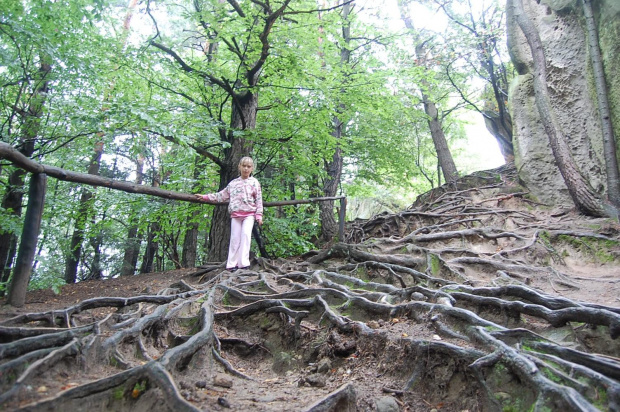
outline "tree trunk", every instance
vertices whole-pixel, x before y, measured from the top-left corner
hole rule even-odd
[[[331,134],[337,142],[332,159],[325,162],[325,168],[327,175],[323,184],[323,196],[328,197],[332,197],[336,195],[341,178],[343,163],[343,157],[341,145],[342,133],[342,122],[337,114],[332,121],[332,125],[333,129]],[[319,203],[319,213],[321,225],[321,237],[323,241],[327,242],[331,241],[338,232],[338,225],[335,219],[333,200]],[[342,7],[342,19],[343,23],[342,30],[344,45],[340,50],[340,63],[344,66],[349,64],[350,58],[350,51],[348,47],[351,39],[348,18],[352,8],[351,4],[347,3]],[[343,104],[337,104],[337,112],[342,113],[345,108]],[[345,77],[343,84],[347,81]],[[343,95],[346,91],[342,90]]]
[[[323,190],[324,197],[332,197],[336,194],[340,180],[343,163],[342,151],[340,147],[337,147],[331,161],[326,163],[327,176],[324,181]],[[334,201],[328,201],[319,203],[319,214],[321,225],[321,236],[323,241],[327,242],[331,241],[338,232],[338,225],[335,218],[334,209]],[[340,131],[341,125],[338,125],[331,135],[339,135]],[[333,121],[340,122],[336,117]],[[340,136],[336,137],[340,140]]]
[[[184,268],[196,267],[197,251],[198,229],[198,222],[193,221],[196,217],[200,215],[200,211],[197,210],[193,212],[191,217],[188,217],[187,230],[185,231],[185,235],[183,245],[181,263]]]
[[[12,280],[9,287],[8,298],[8,303],[17,307],[22,307],[25,303],[26,293],[32,270],[41,223],[44,206],[47,176],[44,174],[33,174],[30,182],[29,199],[25,217],[15,269]]]
[[[198,222],[202,213],[199,208],[193,208],[193,209],[187,219],[185,234],[182,251],[181,264],[183,268],[196,267],[197,248],[198,230],[199,225]],[[194,181],[197,181],[200,174],[201,166],[201,162],[199,157],[196,157],[194,164]],[[193,191],[198,192],[200,191],[198,186],[194,184]]]
[[[439,120],[438,111],[434,102],[430,100],[427,93],[423,91],[421,92],[425,111],[428,117],[428,123],[434,145],[438,158],[438,162],[441,168],[446,183],[454,183],[458,178],[458,172],[447,143],[440,119]],[[430,87],[429,83],[425,81],[422,82],[423,87]]]
[[[458,172],[450,151],[444,134],[436,105],[430,98],[431,85],[427,80],[421,80],[421,95],[425,111],[428,117],[428,123],[435,149],[437,154],[439,166],[441,167],[446,183],[450,183],[455,182],[458,178]],[[427,62],[424,42],[417,37],[415,40],[415,48],[416,58],[419,65],[426,67]],[[413,32],[415,29],[412,21],[404,4],[399,0],[398,4],[402,19],[407,29]]]
[[[40,129],[40,121],[49,86],[49,78],[52,68],[48,62],[46,56],[43,56],[37,73],[37,81],[34,87],[27,110],[23,117],[23,129],[20,137],[19,152],[29,158],[34,152],[36,139]],[[17,169],[9,175],[9,185],[2,202],[3,210],[10,210],[14,216],[21,216],[22,211],[23,191],[25,170]],[[0,234],[0,276],[3,282],[8,281],[17,245],[17,235],[6,232]]]
[[[127,276],[134,275],[139,254],[141,241],[138,236],[138,226],[132,221],[128,230],[127,238],[121,271],[120,276]],[[141,155],[136,162],[136,178],[135,182],[137,185],[141,185],[143,181],[143,173],[144,159]]]
[[[153,272],[153,268],[154,264],[159,248],[159,243],[155,239],[156,234],[159,232],[160,228],[159,224],[156,221],[149,226],[147,237],[147,243],[143,257],[142,263],[140,269],[140,273],[149,273]]]
[[[618,162],[615,139],[611,117],[605,76],[599,44],[598,32],[592,9],[592,4],[591,0],[582,0],[585,18],[587,36],[589,45],[599,112],[603,137],[603,148],[605,161],[607,180],[607,191],[609,201],[620,211],[620,171],[618,167]]]
[[[84,186],[78,207],[78,213],[75,222],[75,228],[71,240],[70,247],[65,267],[65,282],[69,284],[77,282],[77,272],[79,261],[82,251],[82,245],[84,238],[84,231],[91,212],[91,202],[93,195],[91,191]],[[98,175],[99,171],[101,158],[103,151],[103,143],[97,142],[94,148],[94,153],[89,165],[88,172],[89,175]]]
[[[574,161],[551,106],[546,81],[546,60],[542,43],[536,29],[524,10],[522,0],[512,0],[515,18],[525,37],[531,49],[533,60],[533,81],[535,100],[541,119],[542,124],[548,137],[553,154],[571,196],[578,210],[587,215],[598,216],[607,216],[608,214],[600,198],[583,177]]]
[[[102,255],[101,250],[101,246],[103,242],[103,233],[100,229],[95,234],[90,237],[89,241],[94,252],[89,275],[88,274],[87,280],[99,280],[103,279],[103,273],[101,265]],[[94,227],[95,222],[93,218],[92,223]],[[105,218],[105,212],[102,219],[103,221]]]
[[[121,271],[120,276],[130,276],[135,274],[135,272],[139,254],[141,241],[140,236],[138,236],[138,227],[132,224],[128,231],[127,238]]]
[[[151,273],[153,270],[153,265],[159,249],[159,243],[156,238],[160,231],[160,224],[157,222],[153,222],[148,226],[147,237],[147,242],[140,269],[140,273]],[[155,169],[152,181],[152,185],[154,188],[158,188],[160,184],[160,174]]]
[[[227,258],[230,235],[230,216],[227,210],[227,206],[216,206],[213,214],[209,238],[208,259],[211,261],[225,261]],[[225,157],[223,166],[220,172],[220,179],[219,190],[224,189],[230,181],[239,176],[238,168],[238,164],[241,158],[250,154],[252,145],[244,139],[239,137],[234,137],[232,131],[228,133],[227,141],[232,145],[224,151]],[[258,98],[256,94],[247,91],[244,95],[238,96],[234,99],[231,117],[231,130],[251,130],[255,128],[258,103]]]
[[[2,202],[2,208],[15,216],[21,216],[22,212],[23,190],[25,171],[21,169],[15,169],[9,176],[9,184]],[[2,282],[8,282],[10,275],[13,261],[15,254],[18,237],[15,233],[9,232],[2,232],[0,235],[0,264],[2,264]],[[23,150],[23,145],[20,151],[28,157],[32,155],[33,150]]]

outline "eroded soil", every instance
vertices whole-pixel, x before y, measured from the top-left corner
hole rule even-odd
[[[3,329],[0,410],[107,410],[354,411],[375,411],[379,399],[403,411],[454,411],[529,410],[536,402],[553,410],[589,408],[614,411],[620,401],[620,226],[611,220],[585,218],[570,210],[550,209],[533,201],[511,179],[511,170],[500,170],[503,179],[478,177],[479,183],[437,192],[403,212],[348,224],[348,240],[292,260],[256,260],[250,269],[231,273],[213,266],[66,285],[58,295],[48,290],[30,291],[23,309],[0,305],[0,325]],[[36,349],[21,343],[36,336],[51,337],[69,329],[76,335]],[[133,301],[108,300],[104,297],[125,297]]]

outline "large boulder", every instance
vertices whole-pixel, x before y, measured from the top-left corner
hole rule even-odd
[[[606,184],[601,125],[598,109],[581,0],[522,0],[525,11],[538,29],[547,60],[547,81],[552,106],[574,158],[584,176],[597,192],[604,194]],[[507,0],[507,26],[509,51],[518,73],[510,86],[509,101],[513,122],[515,161],[521,180],[540,201],[554,205],[572,205],[572,201],[556,164],[535,103],[532,76],[532,60],[530,48],[514,18],[513,0]],[[616,141],[620,135],[620,77],[615,75],[620,69],[620,2],[616,0],[594,0],[594,11],[600,38],[600,45],[608,88]]]

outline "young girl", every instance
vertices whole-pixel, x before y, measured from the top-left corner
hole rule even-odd
[[[231,181],[226,188],[219,192],[205,195],[195,194],[199,199],[206,202],[222,202],[229,201],[228,210],[231,216],[231,233],[226,268],[231,271],[250,267],[249,251],[250,252],[252,230],[255,219],[262,226],[263,207],[261,186],[257,179],[251,176],[254,166],[252,158],[244,157],[240,160],[238,168],[241,176]]]

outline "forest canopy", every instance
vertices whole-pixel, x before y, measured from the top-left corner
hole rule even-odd
[[[235,163],[242,153],[254,156],[267,201],[348,195],[351,211],[357,210],[355,198],[377,210],[402,208],[420,194],[445,182],[428,120],[441,130],[446,147],[441,156],[455,163],[453,174],[483,168],[471,160],[465,128],[484,119],[477,110],[489,104],[489,88],[477,59],[476,39],[459,28],[460,21],[472,20],[489,25],[483,35],[495,42],[492,59],[509,78],[501,4],[494,2],[474,11],[455,1],[456,16],[432,4],[406,3],[284,1],[268,5],[257,2],[221,2],[217,1],[39,2],[4,0],[1,8],[0,37],[2,44],[2,140],[37,162],[62,169],[186,193],[220,190],[236,173]],[[88,279],[191,266],[198,262],[221,258],[227,243],[213,244],[214,234],[226,232],[226,217],[207,206],[152,198],[50,179],[30,287],[36,288]],[[282,257],[309,251],[316,239],[328,239],[336,233],[328,225],[333,203],[271,210],[263,232],[271,253]],[[28,175],[4,161],[0,175],[4,192],[0,222],[4,286],[13,267],[27,198]],[[410,7],[437,22],[435,29],[406,27],[399,12]],[[418,41],[424,41],[425,56],[413,53]]]
[[[617,140],[620,130],[620,7],[608,0],[268,0],[0,0],[0,408],[28,411],[71,410],[165,411],[234,410],[337,412],[346,410],[545,411],[620,411],[620,276],[620,175]],[[254,250],[224,262],[240,230]],[[223,195],[230,182],[251,207],[233,210],[240,199]]]

